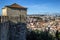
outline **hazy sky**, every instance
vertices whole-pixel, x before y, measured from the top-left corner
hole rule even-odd
[[[28,12],[26,13],[31,14],[35,14],[33,13],[38,14],[45,12],[50,13],[60,13],[60,0],[0,0],[0,15],[2,12],[2,8],[6,5],[10,5],[14,3],[16,3],[20,5],[24,6],[28,8]]]

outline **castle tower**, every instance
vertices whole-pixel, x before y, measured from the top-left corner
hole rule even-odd
[[[10,21],[17,23],[18,22],[26,22],[27,9],[27,8],[21,6],[15,3],[14,4],[7,6],[5,6],[2,10],[2,16],[8,16]]]
[[[2,21],[1,19],[2,22],[1,33],[1,40],[26,40],[26,20],[27,12],[27,8],[21,6],[15,3],[14,4],[6,6],[3,8],[2,9],[2,16],[4,17],[1,17]]]

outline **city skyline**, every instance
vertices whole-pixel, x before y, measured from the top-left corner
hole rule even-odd
[[[51,13],[49,14],[54,13],[60,13],[60,7],[59,3],[60,5],[60,0],[0,0],[0,16],[2,13],[2,11],[1,11],[4,6],[9,5],[15,3],[16,3],[23,6],[28,8],[27,14],[40,14],[41,13],[42,14]]]

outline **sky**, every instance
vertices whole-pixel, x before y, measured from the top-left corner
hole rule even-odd
[[[60,13],[60,0],[0,0],[0,16],[2,13],[2,8],[6,5],[10,5],[14,3],[16,3],[20,5],[28,8],[27,10],[27,14],[45,14],[50,13],[48,14],[56,13]]]

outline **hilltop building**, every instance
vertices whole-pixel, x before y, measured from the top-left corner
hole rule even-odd
[[[15,3],[14,4],[6,6],[3,8],[2,9],[2,16],[0,16],[0,29],[1,27],[0,31],[1,29],[0,34],[0,39],[3,40],[26,40],[26,18],[27,12],[27,8],[21,6]]]

